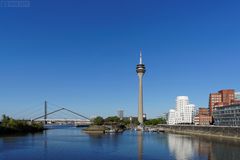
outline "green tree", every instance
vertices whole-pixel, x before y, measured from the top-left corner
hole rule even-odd
[[[9,117],[5,115],[3,115],[2,118],[2,124],[0,124],[4,127],[8,127],[9,121],[10,121],[10,117]]]
[[[151,119],[144,122],[145,125],[153,125],[162,124],[166,124],[166,120],[162,118],[158,118],[156,119]]]
[[[130,120],[128,119],[123,119],[122,122],[124,125],[129,125],[130,124]]]
[[[116,123],[120,122],[120,118],[116,116],[110,116],[112,117],[107,117],[105,120],[105,122],[116,122]]]
[[[104,123],[104,119],[101,117],[100,116],[96,117],[93,121],[94,125],[103,125]]]

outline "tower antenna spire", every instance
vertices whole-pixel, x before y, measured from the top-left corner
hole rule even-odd
[[[142,48],[140,48],[140,63],[138,64],[143,64],[142,61]]]

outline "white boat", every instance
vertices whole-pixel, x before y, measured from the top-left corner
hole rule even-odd
[[[111,129],[109,130],[105,130],[105,133],[116,133],[116,130],[115,129]]]

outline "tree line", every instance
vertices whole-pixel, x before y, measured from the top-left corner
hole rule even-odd
[[[131,123],[134,125],[139,125],[139,123],[137,119],[138,118],[132,118],[132,122],[130,122],[129,118],[125,118],[122,120],[120,120],[120,118],[116,116],[111,116],[104,119],[103,117],[99,116],[93,119],[93,124],[96,125],[112,124],[117,123],[121,123],[125,125],[129,125]],[[144,123],[146,125],[153,125],[162,124],[166,124],[166,119],[162,118],[155,118],[157,119],[153,119],[145,120]]]
[[[28,133],[28,132],[32,133],[42,131],[44,130],[43,124],[35,123],[30,123],[29,121],[23,120],[16,120],[8,116],[4,115],[2,117],[2,121],[0,125],[0,135],[6,134],[23,133]]]

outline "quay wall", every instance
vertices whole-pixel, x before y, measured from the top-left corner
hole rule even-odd
[[[213,136],[218,137],[231,138],[240,139],[240,127],[221,126],[206,126],[188,125],[158,125],[158,129],[162,131],[175,133],[184,134],[198,135]]]

